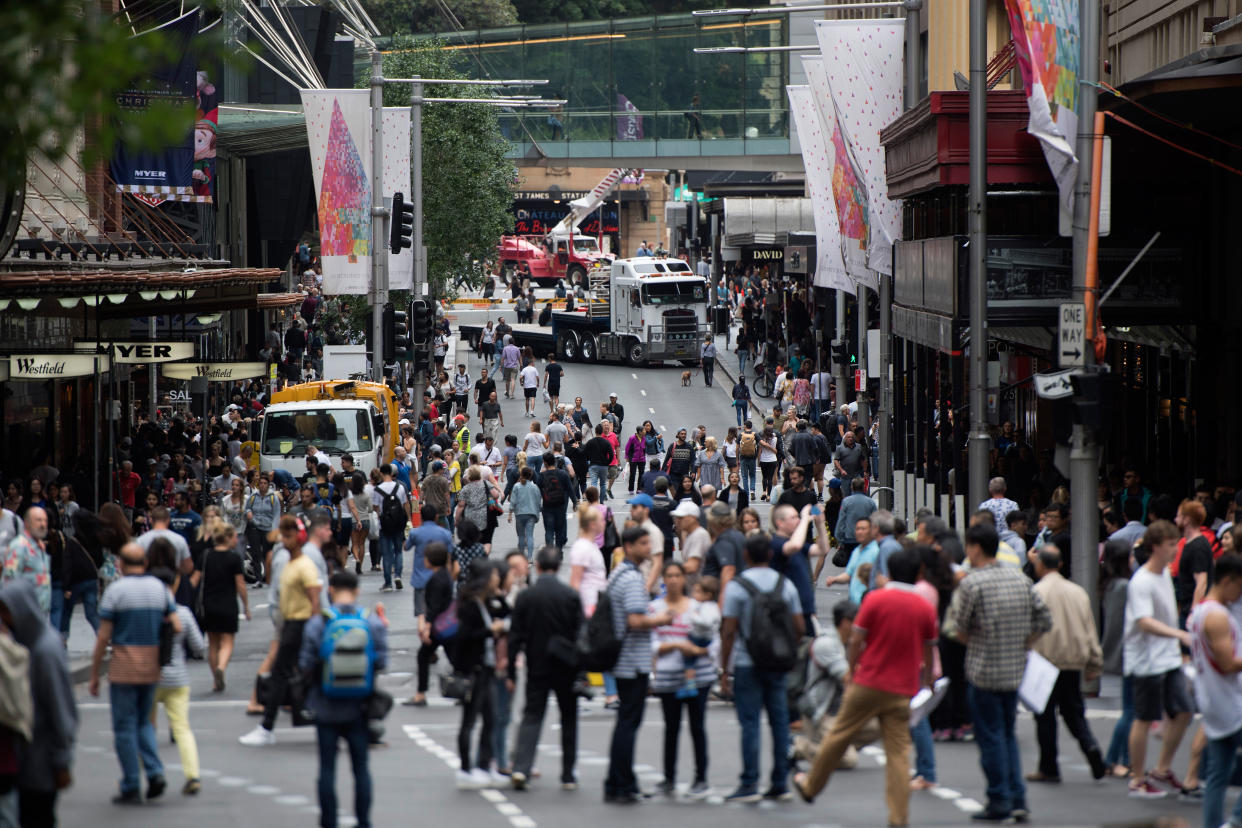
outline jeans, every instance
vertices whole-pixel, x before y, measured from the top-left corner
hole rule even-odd
[[[1224,813],[1224,801],[1233,770],[1237,752],[1242,746],[1242,729],[1220,739],[1209,739],[1205,750],[1204,763],[1206,765],[1204,783],[1205,788],[1202,809],[1203,825],[1217,828],[1225,822]],[[1228,820],[1229,826],[1242,826],[1242,796],[1235,803]]]
[[[638,793],[639,789],[633,766],[635,742],[643,717],[649,677],[644,674],[633,678],[621,678],[616,681],[620,704],[610,744],[609,766],[604,788],[605,795],[618,797]]]
[[[336,828],[338,811],[335,787],[336,775],[336,762],[339,740],[344,739],[348,748],[354,779],[354,805],[358,828],[370,828],[369,814],[372,798],[372,781],[368,764],[368,748],[369,736],[367,720],[361,716],[352,722],[335,724],[320,724],[316,725],[319,756],[318,794],[321,828]]]
[[[760,771],[760,742],[759,721],[761,708],[766,710],[771,732],[773,752],[772,787],[781,790],[787,790],[789,729],[789,720],[787,707],[786,674],[735,666],[734,671],[734,701],[741,731],[741,747],[743,768],[740,779],[740,788],[749,791],[757,790]]]
[[[516,518],[516,526],[518,538],[518,550],[524,554],[528,561],[533,559],[534,551],[534,529],[539,517],[537,514],[518,514]]]
[[[392,586],[394,577],[398,579],[402,578],[403,560],[403,537],[399,534],[392,534],[382,533],[380,539],[384,586]]]
[[[1098,761],[1099,747],[1085,719],[1085,707],[1081,692],[1081,670],[1062,670],[1057,678],[1043,713],[1036,715],[1036,729],[1040,750],[1039,771],[1048,777],[1059,777],[1056,716],[1059,708],[1060,714],[1070,732],[1078,742],[1084,753],[1089,757],[1094,753]]]
[[[600,493],[601,499],[605,498],[608,490],[608,466],[591,464],[588,470],[588,485],[595,485]]]
[[[567,531],[566,512],[564,506],[543,508],[543,521],[545,533],[545,545],[555,546],[559,549],[565,545],[567,540]]]
[[[700,687],[697,695],[688,699],[677,698],[675,693],[662,693],[658,696],[661,702],[665,724],[663,747],[663,765],[664,781],[670,784],[675,783],[682,710],[683,706],[689,710],[689,724],[695,759],[694,782],[705,782],[708,766],[707,739],[705,729],[705,716],[709,687]]]
[[[124,794],[138,792],[140,784],[140,762],[148,781],[164,777],[164,769],[158,754],[154,729],[149,716],[155,693],[155,684],[109,684],[111,717],[114,734],[114,747],[123,772],[119,790]]]
[[[154,704],[163,704],[177,748],[186,780],[199,779],[199,756],[196,741],[189,723],[190,689],[188,685],[179,687],[157,687],[155,691]]]
[[[732,403],[735,410],[737,422],[739,429],[743,427],[745,418],[748,408],[748,401],[744,400],[736,400]]]
[[[739,456],[739,463],[741,478],[741,487],[753,496],[756,490],[756,457],[751,457]]]
[[[610,697],[618,695],[617,681],[611,672],[602,672],[602,678],[605,690],[605,696]]]
[[[1109,765],[1120,765],[1129,766],[1130,762],[1129,747],[1129,736],[1134,717],[1133,694],[1133,683],[1131,677],[1122,677],[1121,715],[1114,729],[1105,758],[1105,763]]]
[[[484,770],[488,770],[492,760],[493,742],[492,738],[495,718],[495,711],[492,694],[494,671],[489,668],[479,667],[475,669],[472,693],[469,702],[462,706],[462,717],[457,738],[461,770],[469,771],[475,766]],[[470,758],[470,739],[476,718],[481,718],[482,722],[477,751],[476,764],[472,766]]]
[[[498,768],[507,768],[511,765],[508,754],[507,732],[511,719],[513,694],[508,689],[506,685],[506,679],[502,677],[493,677],[495,720],[493,731],[493,755]]]
[[[706,386],[711,388],[713,379],[715,364],[714,359],[702,359],[702,369]]]
[[[739,377],[744,377],[749,354],[745,349],[739,349],[737,354],[738,358]]]
[[[549,691],[555,693],[560,713],[561,735],[561,782],[575,782],[574,772],[576,761],[577,737],[577,698],[574,692],[572,677],[528,676],[525,695],[525,707],[519,729],[513,767],[515,772],[522,772],[529,777],[533,766],[547,705]]]
[[[61,630],[64,602],[64,587],[59,581],[52,581],[50,588],[49,623],[52,628],[57,630]]]
[[[1015,808],[1024,808],[1026,803],[1019,748],[1014,729],[1017,705],[1017,691],[991,691],[968,685],[968,703],[973,715],[974,732],[980,755],[980,763],[987,782],[987,798],[986,809],[991,812],[1008,814]]]
[[[915,774],[928,782],[936,782],[936,766],[934,750],[934,744],[931,726],[927,716],[924,716],[916,726],[911,729],[911,735],[915,749]]]

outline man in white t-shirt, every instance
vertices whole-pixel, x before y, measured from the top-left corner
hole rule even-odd
[[[535,400],[540,382],[539,372],[531,359],[521,371],[519,377],[524,393],[525,415],[532,418],[536,417],[535,410]]]
[[[382,592],[392,591],[394,582],[397,590],[402,589],[403,549],[406,525],[411,513],[411,502],[407,490],[395,477],[395,471],[391,464],[385,463],[380,468],[382,482],[377,485],[372,494],[372,502],[380,521],[380,546],[384,583],[380,590]],[[385,501],[394,499],[401,505],[405,520],[399,528],[395,528],[383,517],[385,513]]]
[[[812,414],[811,418],[813,422],[818,422],[820,415],[832,411],[831,393],[834,380],[833,376],[825,371],[818,371],[812,375],[810,379],[812,395]]]
[[[500,452],[495,446],[494,436],[487,434],[483,443],[475,446],[470,455],[477,458],[479,463],[486,468],[490,468],[495,476],[499,476],[503,463],[503,458]]]
[[[1152,783],[1158,783],[1180,790],[1181,785],[1169,767],[1192,716],[1193,706],[1182,667],[1180,644],[1190,645],[1189,633],[1178,628],[1178,612],[1172,579],[1166,569],[1176,555],[1181,533],[1170,521],[1157,520],[1148,527],[1144,538],[1151,551],[1148,560],[1133,575],[1127,588],[1123,645],[1123,671],[1133,681],[1134,719],[1129,740],[1131,767],[1130,798],[1164,798],[1168,792]],[[1147,740],[1152,724],[1168,716],[1158,763],[1149,775],[1146,771]]]
[[[688,574],[697,573],[701,567],[703,558],[711,544],[711,537],[700,521],[700,508],[688,498],[681,501],[673,511],[672,515],[679,542],[679,559]]]

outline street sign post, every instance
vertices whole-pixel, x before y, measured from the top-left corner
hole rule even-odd
[[[1081,373],[1073,369],[1069,369],[1049,374],[1035,374],[1033,378],[1035,389],[1038,396],[1043,399],[1058,399],[1071,396],[1073,392],[1072,376]]]
[[[1058,363],[1061,368],[1075,368],[1084,366],[1086,357],[1085,334],[1086,319],[1084,303],[1063,303],[1059,305],[1057,351]]]

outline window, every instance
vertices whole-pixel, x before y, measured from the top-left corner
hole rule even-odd
[[[261,454],[270,455],[287,455],[303,453],[311,444],[328,454],[365,453],[374,449],[371,423],[366,410],[358,408],[327,408],[271,412],[264,417],[264,422]]]
[[[584,236],[575,236],[573,240],[574,248],[575,252],[582,253],[591,253],[598,252],[599,249],[597,241],[594,237]]]
[[[690,281],[673,281],[652,281],[643,285],[644,303],[651,305],[669,305],[703,303],[706,298],[706,289],[705,284],[702,280]]]

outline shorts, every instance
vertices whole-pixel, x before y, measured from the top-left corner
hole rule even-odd
[[[535,398],[538,390],[537,388],[523,388],[525,398],[531,399]]]
[[[1134,719],[1145,722],[1160,721],[1166,714],[1171,718],[1183,713],[1192,713],[1194,708],[1183,672],[1179,667],[1162,674],[1147,676],[1132,676],[1134,699]]]
[[[549,384],[547,387],[547,391],[550,397],[559,398],[561,390],[559,384],[555,385]]]
[[[503,370],[503,374],[505,382],[508,383],[514,380],[518,373],[516,368],[505,367]]]
[[[416,588],[414,591],[414,612],[415,616],[420,616],[425,615],[425,588]]]

